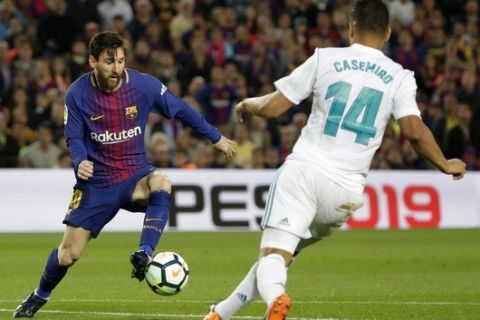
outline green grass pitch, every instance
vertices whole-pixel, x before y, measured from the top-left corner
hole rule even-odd
[[[287,290],[293,300],[289,319],[298,320],[327,319],[331,320],[416,319],[449,320],[480,319],[480,229],[463,230],[357,231],[342,231],[306,250],[299,256],[290,269]],[[163,297],[155,295],[145,283],[130,279],[129,254],[136,249],[138,233],[104,233],[90,243],[83,257],[68,273],[65,279],[57,288],[50,302],[36,315],[36,319],[66,319],[70,320],[89,319],[126,319],[130,320],[151,319],[202,319],[210,303],[230,293],[256,259],[260,232],[166,232],[161,241],[159,250],[179,252],[187,261],[190,268],[190,280],[183,292],[175,296]],[[36,286],[48,254],[61,241],[61,234],[0,234],[0,319],[8,319],[16,306]],[[234,319],[262,319],[266,306],[258,299],[238,313]]]

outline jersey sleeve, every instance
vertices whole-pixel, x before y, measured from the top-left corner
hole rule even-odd
[[[152,111],[159,113],[168,118],[176,118],[193,129],[199,134],[207,139],[214,144],[218,142],[221,138],[221,135],[218,130],[207,122],[200,114],[195,111],[193,107],[167,89],[167,87],[157,79],[153,78],[152,85],[150,94],[154,95],[154,106]]]
[[[396,120],[406,116],[412,115],[420,117],[420,113],[421,114],[416,101],[416,95],[417,87],[415,79],[412,72],[404,69],[404,76],[401,81],[395,93],[393,104],[393,108],[392,112],[395,119]]]
[[[309,96],[313,90],[313,88],[317,74],[318,66],[318,48],[314,54],[307,59],[303,64],[299,66],[289,75],[278,80],[274,83],[275,87],[289,100],[295,104],[299,104],[303,100]]]
[[[84,160],[88,159],[88,155],[87,150],[85,143],[85,136],[84,123],[77,105],[76,104],[71,91],[69,90],[66,95],[65,99],[64,134],[66,138],[67,144],[73,163],[74,163],[75,173],[77,173],[80,162]]]

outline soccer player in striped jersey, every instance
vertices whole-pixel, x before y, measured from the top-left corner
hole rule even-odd
[[[288,76],[275,82],[276,92],[260,97],[245,99],[236,106],[236,112],[241,122],[246,115],[252,114],[264,117],[273,117],[281,115],[294,105],[313,94],[312,110],[307,123],[286,162],[277,172],[275,179],[270,188],[262,224],[263,232],[260,247],[260,257],[230,296],[212,307],[205,320],[228,320],[239,309],[260,295],[267,305],[266,320],[282,320],[286,318],[292,301],[285,291],[287,279],[287,268],[294,254],[324,238],[340,227],[363,203],[362,193],[370,163],[381,142],[385,128],[392,115],[399,122],[402,132],[416,151],[444,173],[450,175],[455,179],[461,179],[465,172],[465,164],[462,160],[445,158],[430,131],[422,122],[415,98],[417,87],[412,73],[385,56],[381,50],[390,36],[389,13],[382,0],[357,0],[350,17],[349,32],[351,46],[344,48],[329,48],[317,49],[311,57]]]
[[[126,41],[120,36],[112,32],[103,32],[94,36],[89,43],[89,64],[93,70],[82,76],[70,86],[65,99],[65,133],[77,180],[69,208],[63,222],[66,226],[62,243],[51,252],[37,288],[14,311],[13,318],[32,317],[48,300],[53,290],[65,275],[67,271],[80,257],[91,238],[96,238],[106,224],[122,209],[134,212],[146,212],[138,250],[131,254],[130,260],[133,266],[132,278],[144,280],[145,269],[165,227],[169,215],[171,182],[167,175],[150,164],[147,160],[144,145],[144,136],[149,112],[156,112],[168,118],[175,118],[190,126],[200,135],[206,138],[229,158],[235,154],[235,143],[224,137],[189,105],[173,94],[157,78],[125,68],[126,52]]]

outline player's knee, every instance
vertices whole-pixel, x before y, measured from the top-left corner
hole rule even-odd
[[[284,261],[286,266],[288,266],[291,262],[293,257],[292,253],[289,252],[285,250],[273,248],[265,248],[261,249],[261,256],[265,257],[266,256],[273,254],[274,254],[278,255],[282,257]]]
[[[59,265],[62,266],[70,266],[74,264],[80,257],[82,252],[68,248],[60,248],[58,255]]]
[[[156,191],[165,191],[169,193],[171,192],[171,181],[169,177],[164,172],[157,170],[150,174],[147,179],[147,183],[149,188],[151,192]]]

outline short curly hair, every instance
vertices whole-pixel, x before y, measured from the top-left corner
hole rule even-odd
[[[384,35],[387,33],[390,24],[390,20],[389,13],[388,9],[384,2],[380,0],[357,0],[351,12],[350,17],[350,22],[353,23],[360,32],[366,32]]]

